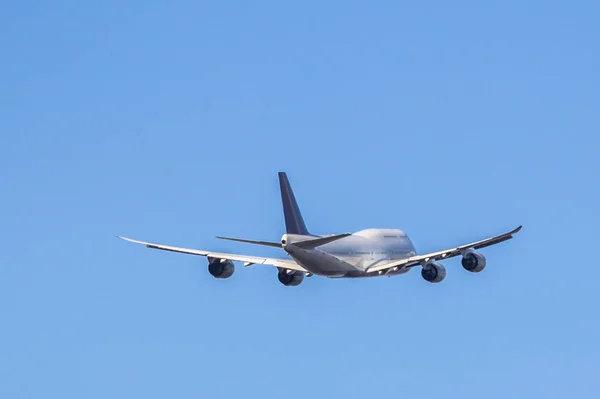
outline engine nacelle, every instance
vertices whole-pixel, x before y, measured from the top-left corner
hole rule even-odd
[[[476,273],[480,272],[485,268],[486,264],[486,258],[481,254],[474,251],[469,251],[464,254],[461,262],[464,269],[470,272]]]
[[[224,279],[230,277],[234,274],[235,270],[234,264],[230,261],[221,262],[221,259],[216,259],[209,262],[208,269],[209,273],[216,278]]]
[[[278,273],[278,278],[281,283],[286,286],[298,286],[304,279],[306,273],[299,271],[293,271],[290,273],[288,273],[288,269],[280,269]]]
[[[433,283],[438,283],[445,279],[446,273],[446,269],[442,264],[432,261],[430,261],[423,266],[421,272],[422,277],[427,281]]]

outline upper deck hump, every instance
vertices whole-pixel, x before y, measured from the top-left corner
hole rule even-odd
[[[396,238],[404,238],[407,236],[405,232],[399,229],[381,228],[371,228],[356,232],[354,235],[372,239],[391,238],[391,239]]]

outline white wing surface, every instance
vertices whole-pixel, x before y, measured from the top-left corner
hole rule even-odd
[[[294,261],[290,259],[268,258],[253,256],[223,253],[201,250],[191,249],[165,245],[157,244],[135,240],[125,237],[117,236],[117,237],[130,242],[144,245],[148,248],[156,249],[187,254],[209,257],[209,260],[216,259],[243,262],[246,267],[255,264],[260,264],[269,265],[282,268],[305,272],[307,271]]]
[[[380,272],[384,273],[389,270],[395,268],[399,269],[413,267],[432,260],[438,261],[460,255],[462,251],[469,249],[473,249],[475,250],[497,244],[504,241],[511,239],[513,235],[517,233],[521,230],[522,226],[519,227],[509,232],[496,236],[441,251],[420,255],[413,256],[402,260],[393,260],[389,262],[372,267],[367,270],[368,273],[376,273]]]

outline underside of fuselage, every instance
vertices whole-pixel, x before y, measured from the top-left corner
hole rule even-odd
[[[403,259],[415,255],[414,246],[406,234],[402,230],[394,229],[367,229],[316,248],[306,249],[301,248],[293,244],[313,238],[299,235],[285,235],[282,239],[283,247],[292,258],[312,274],[336,278],[346,277],[351,278],[374,276],[365,272],[368,268],[391,260]],[[399,269],[389,275],[405,274],[409,269]]]

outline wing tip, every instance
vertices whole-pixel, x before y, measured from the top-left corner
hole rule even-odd
[[[134,243],[146,245],[150,245],[150,243],[148,243],[136,240],[122,236],[117,235],[116,237],[125,241]]]

